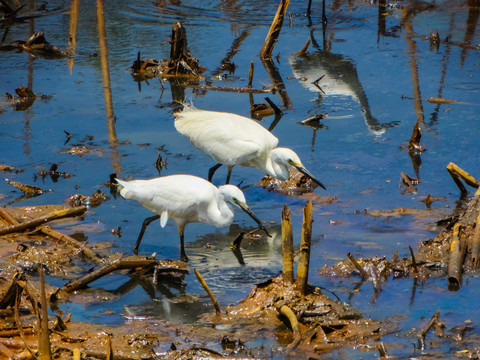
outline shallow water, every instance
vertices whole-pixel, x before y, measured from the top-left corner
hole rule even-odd
[[[474,176],[479,176],[480,96],[478,15],[463,2],[444,1],[422,11],[412,12],[411,23],[402,19],[402,10],[411,7],[403,1],[380,12],[375,2],[327,2],[328,27],[322,33],[321,4],[314,1],[311,16],[305,16],[307,1],[290,1],[288,16],[274,50],[275,64],[285,86],[283,97],[273,93],[252,95],[255,103],[265,102],[265,95],[282,108],[284,115],[273,131],[283,145],[296,150],[303,162],[328,188],[314,191],[318,196],[334,196],[339,200],[329,205],[314,205],[312,264],[309,281],[331,290],[369,317],[380,319],[403,314],[399,333],[421,326],[438,310],[448,329],[480,316],[475,294],[480,290],[477,276],[468,276],[459,292],[448,292],[445,278],[418,285],[412,301],[412,280],[396,280],[385,285],[381,294],[374,300],[372,285],[366,283],[356,293],[350,280],[323,279],[316,270],[344,258],[349,251],[355,256],[409,256],[408,246],[414,247],[421,241],[436,235],[427,227],[440,213],[447,214],[454,210],[460,193],[445,168],[451,160]],[[193,147],[173,126],[173,102],[169,83],[156,79],[141,83],[141,91],[128,70],[140,50],[143,58],[167,59],[170,53],[169,40],[173,23],[180,20],[187,30],[190,51],[208,71],[205,75],[213,85],[247,86],[250,61],[256,66],[252,84],[256,89],[273,84],[258,55],[277,6],[277,1],[184,1],[180,2],[118,1],[104,4],[114,121],[107,117],[99,53],[96,4],[82,1],[79,14],[76,53],[71,60],[34,59],[25,53],[1,52],[0,93],[13,93],[16,86],[31,84],[33,92],[48,96],[24,111],[15,111],[2,101],[0,120],[0,162],[26,171],[2,174],[7,178],[54,191],[16,204],[20,206],[59,203],[72,194],[92,195],[114,171],[122,178],[151,178],[159,175],[154,165],[159,151],[168,164],[161,175],[187,173],[205,177],[213,161]],[[227,247],[241,228],[254,225],[247,216],[238,212],[231,231],[193,223],[185,230],[190,264],[203,274],[222,305],[232,304],[247,295],[253,284],[278,274],[281,270],[281,247],[278,236],[257,245],[243,245],[244,266]],[[129,316],[162,316],[186,323],[208,307],[208,301],[193,275],[189,275],[185,289],[157,289],[154,296],[140,286],[107,304],[95,303],[90,305],[64,304],[66,311],[74,311],[74,320],[121,323]],[[130,253],[143,219],[151,214],[135,202],[114,198],[92,210],[84,221],[92,229],[84,234],[90,243],[111,241],[118,252]],[[276,194],[254,186],[245,189],[246,200],[261,220],[274,223],[271,232],[277,232],[283,203],[289,205],[298,244],[305,199]],[[213,91],[196,91],[187,87],[184,100],[202,109],[226,111],[249,116],[249,94]],[[156,252],[159,258],[179,258],[177,228],[172,222],[162,229],[155,222],[147,231],[139,251],[146,254]],[[44,31],[48,41],[64,49],[68,45],[69,2],[49,1],[48,8],[64,7],[66,12],[34,20],[35,31]],[[387,210],[399,207],[426,208],[420,200],[428,194],[445,197],[445,201],[434,202],[432,219],[416,219],[412,216],[379,218],[358,213],[364,210]],[[421,144],[428,150],[421,154],[422,165],[416,175],[406,147],[418,115],[424,117]],[[257,170],[237,167],[233,172],[231,183],[256,184],[263,176]],[[405,357],[414,354],[413,339],[395,334],[384,341],[403,344],[388,353]],[[34,174],[54,163],[74,177],[53,182],[49,178],[35,179]],[[417,194],[403,194],[398,187],[401,171],[422,180]],[[29,37],[29,23],[10,26],[5,43]],[[223,58],[232,50],[236,71],[222,79],[216,70]],[[20,191],[0,181],[0,202],[4,206],[22,195]],[[315,114],[329,114],[322,122],[327,128],[316,130],[296,123]],[[120,275],[96,281],[95,285],[113,291],[129,280]],[[80,157],[62,153],[76,143],[102,149]],[[201,301],[187,307],[170,300],[183,293],[200,295]],[[441,97],[462,103],[441,105],[411,100],[417,90],[421,98]],[[310,44],[308,61],[293,57],[312,35],[319,47]],[[441,38],[451,41],[432,49],[427,36],[437,29]],[[324,94],[310,84],[324,74]],[[220,186],[227,171],[220,167],[213,180]],[[114,311],[107,321],[101,313],[107,308]],[[374,355],[351,351],[350,358]],[[270,116],[261,123],[268,128],[274,119]],[[122,237],[109,233],[121,226]],[[64,130],[73,135],[68,144]],[[78,231],[73,227],[62,229],[68,233]],[[342,80],[328,84],[328,77]]]

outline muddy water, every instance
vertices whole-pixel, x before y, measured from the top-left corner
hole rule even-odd
[[[480,97],[478,11],[461,2],[437,2],[433,5],[400,3],[381,8],[368,2],[327,2],[328,27],[322,30],[321,3],[313,3],[311,16],[305,16],[307,1],[292,1],[280,38],[272,54],[285,89],[279,93],[253,94],[254,103],[265,102],[266,95],[285,112],[273,131],[282,145],[295,149],[307,167],[326,185],[327,191],[316,189],[316,196],[334,196],[338,200],[328,205],[314,204],[314,216],[311,282],[329,289],[371,318],[383,319],[395,314],[401,331],[385,341],[401,344],[389,353],[407,356],[413,354],[415,339],[401,335],[412,328],[419,328],[438,310],[448,329],[480,316],[476,297],[480,285],[476,276],[466,277],[459,293],[449,293],[444,279],[413,285],[413,280],[397,280],[386,285],[377,297],[368,283],[355,290],[350,280],[325,279],[317,275],[317,269],[332,264],[350,252],[356,256],[409,256],[408,248],[436,234],[430,223],[456,208],[459,192],[445,168],[451,160],[473,175],[479,177]],[[24,172],[1,174],[7,178],[54,191],[15,205],[62,203],[71,193],[90,195],[98,189],[108,192],[102,185],[114,171],[120,178],[151,178],[160,175],[154,165],[159,152],[167,164],[161,175],[187,173],[205,177],[213,162],[194,147],[174,129],[171,84],[156,79],[137,84],[127,70],[140,50],[143,58],[167,59],[170,49],[167,43],[173,23],[180,20],[187,30],[190,51],[207,70],[206,81],[218,86],[247,86],[250,62],[255,64],[253,88],[271,87],[273,81],[257,57],[278,3],[273,1],[212,2],[206,1],[179,2],[119,1],[104,4],[105,23],[112,101],[105,101],[95,2],[81,2],[75,52],[71,59],[49,60],[13,52],[1,52],[0,93],[13,93],[19,85],[29,85],[39,96],[30,108],[16,112],[5,99],[0,104],[0,163],[16,166]],[[304,198],[287,196],[252,186],[245,190],[246,199],[259,218],[268,222],[275,237],[243,244],[243,264],[227,247],[240,229],[247,230],[253,225],[248,217],[238,212],[232,229],[216,229],[199,223],[186,227],[187,249],[191,265],[201,271],[222,304],[230,304],[245,296],[254,283],[276,275],[281,271],[279,222],[283,203],[290,207],[298,244]],[[108,302],[63,304],[76,320],[121,324],[127,317],[157,316],[180,322],[193,321],[209,304],[193,275],[188,277],[185,289],[161,287],[152,292],[139,285]],[[91,210],[81,226],[63,228],[66,233],[87,237],[90,243],[110,241],[117,252],[130,253],[144,217],[151,215],[138,204],[111,196],[111,200]],[[68,2],[50,1],[47,7],[64,11],[10,27],[3,43],[27,39],[31,30],[44,31],[48,42],[66,49],[70,19]],[[232,112],[249,117],[250,101],[249,94],[184,89],[184,100],[199,108]],[[171,222],[164,230],[155,222],[145,235],[140,251],[147,254],[155,252],[159,258],[179,258],[177,227]],[[429,194],[441,197],[427,217],[399,216],[374,217],[363,214],[363,210],[388,210],[399,207],[426,208],[421,199]],[[421,166],[416,169],[406,147],[417,118],[421,119],[422,140]],[[234,168],[232,183],[256,184],[263,176],[255,169]],[[39,171],[48,169],[52,163],[74,176],[54,182],[49,178],[34,177]],[[403,193],[399,188],[400,172],[422,180],[417,193]],[[6,183],[0,181],[0,200],[3,207],[23,194]],[[129,279],[116,275],[95,282],[95,286],[118,291]],[[322,128],[314,129],[297,123],[315,114],[328,114]],[[233,74],[216,70],[227,55],[238,66]],[[78,144],[93,149],[84,156],[70,155],[68,150]],[[313,40],[305,58],[294,57],[311,36]],[[441,104],[417,100],[438,97],[462,102]],[[213,181],[219,186],[225,179],[226,169],[219,169]],[[442,41],[437,47],[429,41],[430,32],[438,32]],[[325,74],[319,89],[311,84]],[[261,124],[269,128],[274,117],[268,117]],[[121,237],[110,232],[121,226]],[[352,350],[351,358],[366,355]],[[51,279],[52,283],[61,284],[61,279]],[[102,315],[107,308],[115,313]],[[201,297],[191,301],[191,294]]]

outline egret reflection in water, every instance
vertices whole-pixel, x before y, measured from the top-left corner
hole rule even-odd
[[[365,122],[369,130],[376,135],[381,135],[389,128],[396,125],[396,122],[382,123],[372,115],[367,96],[359,79],[355,65],[353,61],[339,54],[334,54],[329,51],[324,50],[320,50],[313,53],[303,52],[290,56],[289,62],[294,74],[297,79],[302,79],[301,84],[310,91],[327,96],[340,96],[351,97],[360,105]]]

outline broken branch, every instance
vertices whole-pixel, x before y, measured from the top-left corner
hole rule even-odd
[[[363,280],[365,280],[369,278],[369,276],[367,273],[354,257],[351,253],[346,254],[355,267],[360,273]]]
[[[9,234],[15,232],[20,232],[30,228],[32,228],[50,221],[66,217],[76,216],[81,215],[86,212],[87,208],[84,206],[80,206],[69,209],[64,209],[53,212],[44,216],[39,217],[32,220],[17,224],[1,228],[0,231],[0,235]]]
[[[423,351],[425,348],[425,336],[426,334],[439,318],[440,312],[436,312],[432,317],[426,326],[417,334],[417,338],[420,346]]]
[[[79,279],[72,281],[56,291],[55,295],[61,292],[70,293],[80,288],[83,288],[92,282],[116,270],[133,269],[140,267],[146,267],[156,265],[167,267],[172,271],[187,272],[186,268],[186,264],[180,261],[165,261],[159,262],[152,258],[148,258],[138,255],[131,255],[117,260],[112,263],[94,271]]]
[[[69,236],[53,229],[49,226],[42,226],[40,229],[43,233],[53,238],[59,242],[64,243],[77,249],[81,250],[84,255],[89,259],[98,264],[103,265],[104,261],[94,252],[84,244]]]
[[[447,170],[450,174],[455,183],[460,190],[463,196],[467,193],[466,189],[460,180],[460,178],[464,180],[466,184],[476,189],[479,187],[477,180],[475,178],[452,162],[447,165]]]

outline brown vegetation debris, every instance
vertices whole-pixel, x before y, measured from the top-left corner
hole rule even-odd
[[[218,319],[219,315],[216,315],[216,323],[220,322],[240,327],[245,331],[251,330],[253,336],[256,332],[254,328],[260,326],[277,331],[277,336],[291,345],[295,335],[283,325],[282,317],[278,318],[280,313],[294,315],[298,321],[300,335],[295,346],[290,346],[290,350],[297,346],[303,351],[324,351],[351,344],[361,342],[368,338],[377,337],[389,331],[376,321],[363,318],[359,312],[338,301],[331,299],[320,290],[320,288],[309,285],[304,297],[294,284],[283,281],[283,276],[278,277],[256,285],[249,295],[237,305],[228,307],[225,314]],[[287,325],[292,324],[293,317]],[[259,318],[263,324],[258,325]]]
[[[152,59],[141,60],[140,55],[140,50],[137,54],[137,60],[134,61],[132,65],[129,69],[131,72],[132,76],[136,79],[142,80],[154,78],[158,75],[160,71],[160,67],[161,63],[158,60]]]
[[[275,191],[291,196],[298,196],[307,194],[311,195],[307,200],[311,198],[314,203],[331,203],[337,200],[335,197],[324,197],[316,196],[313,192],[318,186],[313,180],[295,169],[289,169],[289,179],[284,181],[279,180],[267,175],[263,178],[260,181],[257,185],[262,187],[269,191]]]
[[[324,113],[326,114],[317,114],[313,116],[298,122],[296,123],[315,129],[320,129],[325,128],[323,129],[328,129],[328,127],[320,122],[322,120],[328,117],[328,113]]]
[[[20,172],[23,170],[19,170],[14,166],[12,166],[4,164],[0,164],[0,171],[5,172]]]
[[[10,179],[4,179],[7,183],[13,186],[22,191],[26,194],[34,195],[38,195],[43,193],[45,192],[49,192],[52,190],[44,190],[38,187],[30,185],[27,185],[19,182],[8,180]]]
[[[194,57],[192,57],[188,49],[186,31],[186,30],[179,21],[173,25],[172,32],[170,58],[166,67],[162,70],[163,75],[170,75],[177,76],[181,75],[186,76],[191,76],[198,78],[206,69],[200,67],[198,59]]]
[[[252,118],[259,120],[263,119],[264,117],[269,116],[275,114],[275,110],[270,106],[268,104],[262,103],[258,103],[260,104],[253,104],[251,107],[251,114]]]
[[[20,111],[25,110],[32,106],[38,96],[30,89],[23,85],[22,85],[15,89],[17,96],[11,94],[7,92],[6,95],[8,102],[10,102],[16,111]]]
[[[412,194],[410,193],[416,194],[417,190],[416,185],[417,185],[423,182],[423,181],[413,178],[409,176],[405,173],[402,170],[399,184],[399,188],[400,188],[402,193]]]
[[[100,190],[98,190],[90,196],[87,196],[79,194],[72,195],[64,201],[66,204],[72,207],[85,206],[93,208],[98,206],[102,203],[109,200],[111,198]]]
[[[67,53],[56,46],[51,45],[46,39],[43,32],[35,32],[26,40],[18,40],[13,43],[8,45],[4,45],[0,46],[0,50],[4,51],[11,50],[22,52],[23,51],[28,53],[33,56],[54,60],[63,58],[67,57]]]
[[[95,153],[100,155],[106,150],[99,148],[95,148],[89,147],[82,145],[76,145],[69,148],[71,149],[60,151],[60,153],[65,154],[69,154],[73,156],[77,156],[81,157],[87,154],[91,153]]]
[[[72,174],[65,172],[61,172],[57,171],[58,169],[58,165],[54,163],[53,163],[49,169],[48,171],[44,170],[39,171],[37,175],[41,178],[43,179],[49,175],[53,182],[56,182],[60,177],[65,178],[69,178],[73,175]]]
[[[391,260],[381,257],[366,258],[357,260],[367,274],[373,268],[382,282],[388,280],[390,276],[394,278],[403,277],[415,277],[420,279],[437,278],[444,277],[448,274],[455,274],[449,281],[452,290],[458,289],[461,284],[462,272],[478,272],[477,268],[480,264],[479,260],[480,256],[480,190],[466,202],[463,209],[456,209],[456,212],[445,221],[437,221],[437,223],[446,223],[447,227],[435,237],[424,241],[419,244],[416,252],[411,251],[413,256],[406,258],[399,258],[395,255]],[[330,267],[326,266],[319,270],[322,275],[330,277],[350,277],[358,274],[358,269],[351,260],[347,259]],[[395,210],[390,214],[399,214],[406,213],[405,209],[401,211]],[[412,213],[428,213],[432,210],[417,210]],[[450,258],[454,249],[458,256]],[[384,211],[376,215],[386,215]],[[367,212],[375,216],[376,212]]]

